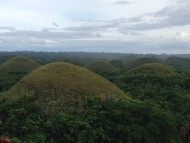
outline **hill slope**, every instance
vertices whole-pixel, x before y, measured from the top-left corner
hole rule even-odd
[[[97,96],[103,99],[115,99],[125,97],[125,94],[117,87],[102,77],[84,68],[70,64],[62,62],[58,63],[54,63],[43,66],[33,71],[33,72],[26,76],[17,84],[10,90],[9,89],[8,94],[13,95],[30,95],[33,96],[34,94],[38,101],[45,103],[48,107],[52,106],[51,110],[57,108],[57,110],[61,109],[65,110],[67,108],[74,107],[85,103],[85,101],[91,97]]]
[[[0,66],[0,72],[15,73],[26,73],[30,72],[35,69],[41,66],[40,64],[32,59],[25,57],[20,56],[12,58]]]
[[[173,68],[169,66],[164,65],[159,63],[151,63],[149,64],[144,64],[133,69],[128,71],[128,74],[139,75],[152,75],[167,76],[174,76],[178,75],[174,68]]]
[[[139,66],[144,64],[155,63],[159,63],[161,62],[157,59],[148,57],[145,57],[137,59],[131,63],[129,67],[132,69],[133,68],[135,68]]]
[[[86,66],[86,68],[94,72],[99,73],[108,73],[113,71],[114,69],[114,67],[109,64],[102,61],[96,61],[94,62],[93,62],[90,64]]]
[[[134,69],[130,70],[122,77],[124,82],[123,87],[119,87],[121,88],[125,91],[130,92],[133,97],[140,99],[150,99],[150,98],[158,100],[166,98],[166,97],[170,91],[175,92],[180,92],[184,91],[184,84],[183,76],[180,74],[173,68],[169,66],[160,64],[158,63],[154,63],[150,64],[145,64],[138,67]]]

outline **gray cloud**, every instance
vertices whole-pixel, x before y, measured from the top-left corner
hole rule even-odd
[[[8,32],[0,33],[0,38],[4,37],[5,40],[5,38],[9,39],[10,37],[15,38],[13,37],[18,38],[20,37],[22,40],[22,38],[33,37],[41,39],[73,39],[78,39],[95,38],[100,38],[101,36],[102,35],[97,32],[93,32],[77,31],[65,31],[57,29],[44,29],[39,31],[31,30],[17,30],[10,32]],[[49,31],[52,30],[54,31]]]
[[[161,10],[157,12],[151,13],[144,15],[147,16],[152,17],[152,20],[147,22],[145,22],[141,16],[137,17],[131,18],[132,21],[131,22],[136,19],[140,22],[135,24],[130,24],[130,18],[129,20],[124,22],[129,22],[129,23],[127,23],[121,27],[120,27],[121,29],[132,30],[144,30],[142,31],[157,29],[167,28],[171,28],[177,26],[183,26],[190,25],[190,11],[189,6],[190,8],[190,3],[185,3],[187,4],[181,4],[168,7],[166,7]]]
[[[175,2],[180,3],[189,3],[189,0],[174,0]]]
[[[188,2],[184,0],[180,0],[180,3],[185,2],[187,2],[186,3],[169,6],[164,8],[159,11],[152,13],[137,16],[129,18],[125,18],[116,19],[102,23],[93,24],[89,25],[84,25],[86,24],[76,27],[70,27],[66,30],[77,31],[84,31],[88,32],[97,31],[101,33],[106,31],[109,29],[118,29],[118,33],[119,32],[123,34],[127,34],[132,33],[130,34],[137,33],[134,31],[144,31],[157,29],[170,28],[178,26],[183,26],[190,25],[190,11],[189,6],[190,8],[190,2]],[[151,20],[146,21],[146,17]]]
[[[127,5],[132,3],[129,1],[124,0],[120,0],[120,1],[113,2],[114,5]]]
[[[0,30],[7,30],[11,31],[16,30],[12,27],[0,27]]]
[[[118,33],[119,32],[126,35],[131,35],[140,36],[145,35],[145,33],[133,31],[131,31],[123,29],[118,29]]]
[[[36,50],[38,51],[37,47],[41,50],[47,50],[46,47],[51,47],[52,50],[56,49],[58,47],[62,47],[62,46],[66,48],[66,41],[73,41],[73,42],[83,40],[90,40],[88,39],[94,40],[92,39],[96,40],[102,37],[100,33],[96,32],[92,32],[74,31],[67,31],[60,29],[42,29],[42,30],[35,31],[37,30],[17,30],[6,32],[0,32],[0,51],[9,49],[13,50],[14,48],[17,50],[21,49],[22,50]],[[72,46],[72,42],[70,43]],[[68,47],[70,46],[68,45],[67,45]],[[76,45],[75,45],[76,47],[78,46]]]
[[[53,22],[52,23],[52,24],[54,27],[59,28],[60,27],[57,23]]]

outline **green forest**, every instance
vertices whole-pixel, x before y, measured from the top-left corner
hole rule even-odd
[[[129,54],[97,53],[76,53],[72,52],[68,53],[50,52],[0,52],[0,139],[9,138],[11,143],[190,143],[190,55],[151,55]]]

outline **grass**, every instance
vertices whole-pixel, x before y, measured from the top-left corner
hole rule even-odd
[[[78,66],[62,62],[54,63],[43,66],[35,70],[26,76],[17,84],[13,88],[8,91],[7,95],[22,95],[35,96],[38,102],[45,104],[48,109],[52,109],[57,111],[60,110],[66,110],[72,107],[77,107],[84,104],[89,98],[94,97],[98,97],[102,99],[116,99],[125,98],[126,96],[123,91],[122,91],[117,87],[107,80],[100,76],[84,68]]]
[[[151,75],[166,76],[178,76],[178,74],[174,68],[169,66],[158,63],[151,63],[149,64],[144,64],[133,69],[129,70],[127,74],[130,75]]]
[[[13,73],[28,73],[37,68],[41,66],[40,64],[32,59],[26,57],[18,56],[19,57],[14,57],[6,62],[0,66],[0,72]]]

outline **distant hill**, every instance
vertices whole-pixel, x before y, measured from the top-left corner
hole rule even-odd
[[[133,97],[140,99],[146,99],[150,98],[158,100],[166,98],[166,97],[170,91],[175,92],[180,92],[184,91],[186,86],[185,87],[184,77],[179,73],[172,67],[158,63],[149,63],[151,64],[146,64],[142,65],[130,70],[123,76],[122,77],[123,81],[123,85],[119,87],[127,92],[131,93]]]
[[[139,58],[132,62],[129,66],[130,69],[135,68],[141,65],[151,63],[160,63],[160,61],[158,59],[154,58],[146,57],[142,57],[144,58]]]
[[[35,97],[40,103],[44,103],[47,108],[53,112],[61,110],[68,110],[72,107],[77,107],[85,103],[89,98],[97,96],[103,99],[116,99],[126,97],[126,95],[117,87],[107,80],[100,76],[84,68],[78,66],[62,62],[54,63],[43,66],[35,70],[31,73],[23,78],[19,83],[15,85],[12,89],[8,91],[8,95],[30,95]]]
[[[169,57],[166,61],[167,64],[179,69],[182,68],[190,68],[190,58],[185,58],[173,57]]]
[[[101,61],[97,61],[93,62],[90,64],[86,66],[85,67],[90,70],[96,73],[109,73],[113,71],[114,69],[115,68],[111,65],[105,62]]]
[[[26,57],[18,56],[16,57],[14,57],[9,60],[1,65],[0,68],[0,72],[13,73],[28,73],[37,68],[41,66],[41,64],[32,59]]]
[[[112,60],[108,63],[111,65],[116,68],[126,68],[127,67],[127,63],[123,62],[125,61],[119,60]]]
[[[127,74],[130,75],[150,75],[165,76],[174,76],[178,75],[178,74],[174,68],[169,66],[158,63],[151,63],[149,64],[144,64],[137,67],[133,69],[129,70]]]

